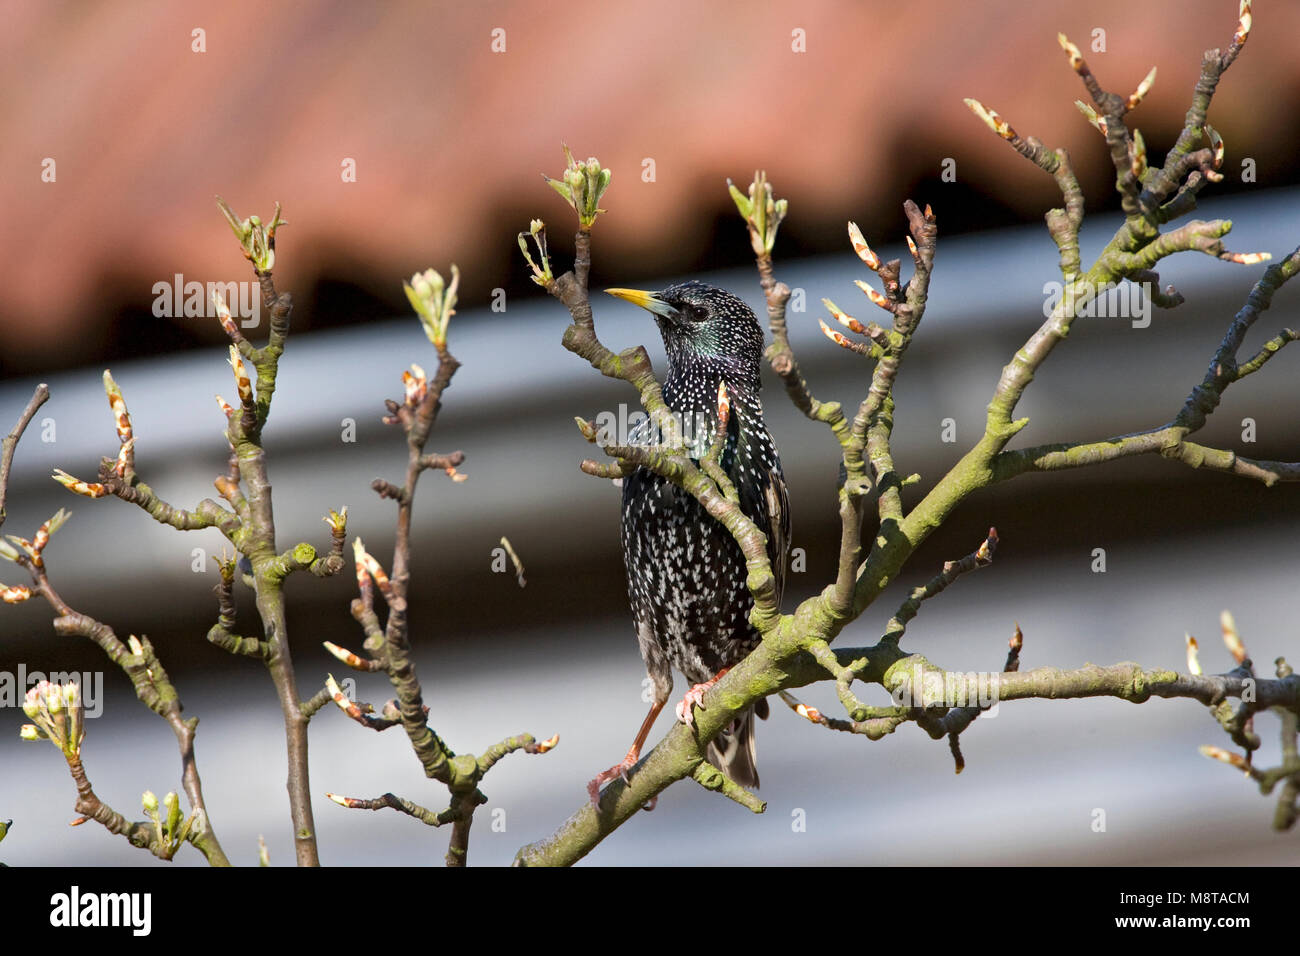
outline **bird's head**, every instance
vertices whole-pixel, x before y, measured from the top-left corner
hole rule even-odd
[[[616,288],[604,291],[648,310],[655,315],[671,364],[703,360],[724,363],[757,379],[763,347],[763,334],[753,310],[734,293],[694,280],[670,286],[658,292]]]

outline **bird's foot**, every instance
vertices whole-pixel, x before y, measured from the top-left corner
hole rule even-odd
[[[628,781],[628,773],[639,759],[639,754],[630,752],[621,763],[599,773],[586,785],[593,808],[599,809],[601,790],[604,785],[612,780],[621,778],[626,784]]]
[[[689,727],[693,727],[694,723],[693,707],[698,705],[701,709],[705,709],[702,701],[705,693],[711,688],[728,672],[730,668],[723,668],[711,679],[703,683],[696,684],[688,691],[677,705],[676,710],[677,719]]]
[[[664,698],[654,700],[632,745],[621,763],[602,772],[589,782],[587,790],[593,807],[598,811],[601,787],[616,778],[620,778],[628,784],[628,773],[639,760],[642,747],[654,722],[666,702],[666,691]],[[647,808],[651,810],[654,802],[653,798]]]
[[[593,780],[588,783],[588,792],[593,808],[599,811],[599,802],[601,794],[601,788],[607,783],[616,778],[620,778],[626,783],[630,783],[627,773],[636,762],[636,758],[628,757],[625,761],[598,774]],[[658,799],[657,795],[652,797],[643,805],[642,809],[648,812],[654,810]]]

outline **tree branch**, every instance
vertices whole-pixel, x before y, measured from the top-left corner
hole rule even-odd
[[[892,694],[906,692],[918,667],[944,684],[957,678],[899,650],[897,640],[922,601],[989,557],[996,538],[910,595],[875,647],[832,650],[832,640],[891,584],[915,550],[972,493],[1022,471],[1071,466],[1154,450],[1198,467],[1217,468],[1271,482],[1292,475],[1289,463],[1256,462],[1187,441],[1187,421],[1091,445],[1050,445],[1016,453],[1005,446],[1029,421],[1013,419],[1014,409],[1039,368],[1099,291],[1122,280],[1159,282],[1153,266],[1173,252],[1197,251],[1247,265],[1267,257],[1226,252],[1220,240],[1231,224],[1193,222],[1163,234],[1158,226],[1193,207],[1196,190],[1217,176],[1223,141],[1206,126],[1209,147],[1194,151],[1214,83],[1200,83],[1181,143],[1165,164],[1164,174],[1183,180],[1175,198],[1153,183],[1141,134],[1130,134],[1123,116],[1140,103],[1154,81],[1154,70],[1127,97],[1105,92],[1073,44],[1060,40],[1097,108],[1084,107],[1109,144],[1126,219],[1086,272],[1077,257],[1084,199],[1066,154],[1019,137],[999,116],[972,102],[972,108],[1014,148],[1057,179],[1065,206],[1047,212],[1047,227],[1058,249],[1065,288],[1047,319],[1005,366],[989,405],[985,432],[973,448],[908,512],[898,491],[917,477],[899,478],[890,451],[894,382],[901,357],[923,312],[934,256],[934,215],[907,205],[914,275],[905,288],[900,281],[900,262],[882,263],[852,225],[849,236],[860,258],[881,278],[883,293],[860,282],[872,302],[892,315],[892,330],[860,322],[827,301],[834,320],[870,341],[860,344],[822,324],[832,341],[874,361],[871,387],[848,430],[838,407],[817,403],[797,369],[785,327],[786,289],[772,276],[771,245],[786,210],[760,172],[747,198],[732,186],[732,198],[746,220],[775,339],[768,352],[794,403],[806,416],[828,423],[840,441],[846,473],[840,489],[841,539],[836,580],[789,615],[759,615],[762,594],[755,592],[756,621],[764,640],[711,689],[694,731],[675,725],[626,780],[611,781],[598,809],[585,802],[551,837],[520,849],[516,865],[572,864],[674,781],[698,774],[703,746],[747,705],[779,691],[802,717],[877,740],[909,720],[936,738],[948,738],[959,772],[964,763],[957,738],[981,712],[982,703],[926,701],[924,683],[916,687],[921,700],[878,709],[864,704],[850,691],[854,679],[881,685]],[[1247,726],[1258,709],[1274,706],[1296,709],[1297,684],[1292,677],[1260,682],[1243,669],[1215,677],[1143,669],[1128,663],[1102,668],[1021,670],[1018,628],[1002,673],[990,675],[1002,699],[1114,696],[1140,703],[1152,696],[1190,697],[1215,708],[1215,716],[1236,742],[1252,743]],[[643,348],[613,354],[596,339],[586,282],[591,263],[590,220],[579,226],[574,272],[553,277],[540,221],[530,230],[542,259],[536,263],[519,237],[536,280],[570,310],[563,344],[603,373],[634,384],[652,420],[663,414],[663,402]],[[585,462],[582,470],[606,477],[624,476],[632,466],[645,467],[687,489],[746,546],[744,522],[726,521],[727,489],[703,473],[697,482],[668,422],[662,447],[605,446],[614,463]],[[830,720],[784,692],[833,675],[850,720]],[[869,554],[862,559],[862,502],[874,476],[881,520]],[[1233,380],[1258,370],[1296,336],[1286,329],[1232,374]],[[1245,40],[1248,5],[1232,49],[1206,71],[1215,81]],[[1151,294],[1156,305],[1173,308],[1182,298],[1171,288]],[[1219,712],[1225,697],[1262,694],[1235,711]],[[1274,269],[1262,280],[1269,296],[1283,274]],[[595,429],[579,421],[583,434],[595,441]]]
[[[7,516],[6,505],[12,462],[17,445],[38,410],[50,397],[49,387],[43,383],[37,386],[32,397],[8,435],[0,443],[0,526],[3,526]]]

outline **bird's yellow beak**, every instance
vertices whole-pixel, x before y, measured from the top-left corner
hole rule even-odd
[[[649,291],[621,288],[612,288],[604,290],[606,293],[625,300],[653,313],[667,317],[675,314],[676,310],[669,304],[658,297],[657,293]]]

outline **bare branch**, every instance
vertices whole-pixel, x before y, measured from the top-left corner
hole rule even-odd
[[[32,397],[9,433],[0,443],[0,527],[7,517],[6,505],[12,462],[17,444],[38,410],[50,397],[49,387],[43,383],[37,386]]]
[[[460,819],[460,812],[449,808],[440,812],[431,811],[411,801],[389,792],[372,799],[348,797],[330,793],[325,794],[329,799],[345,808],[375,810],[390,808],[406,814],[429,826],[437,827]]]
[[[959,560],[946,562],[941,572],[929,581],[926,585],[915,588],[888,623],[881,639],[882,643],[898,643],[905,631],[907,625],[918,612],[922,603],[940,593],[963,574],[991,564],[999,540],[996,528],[991,527],[985,539],[976,550]]]

